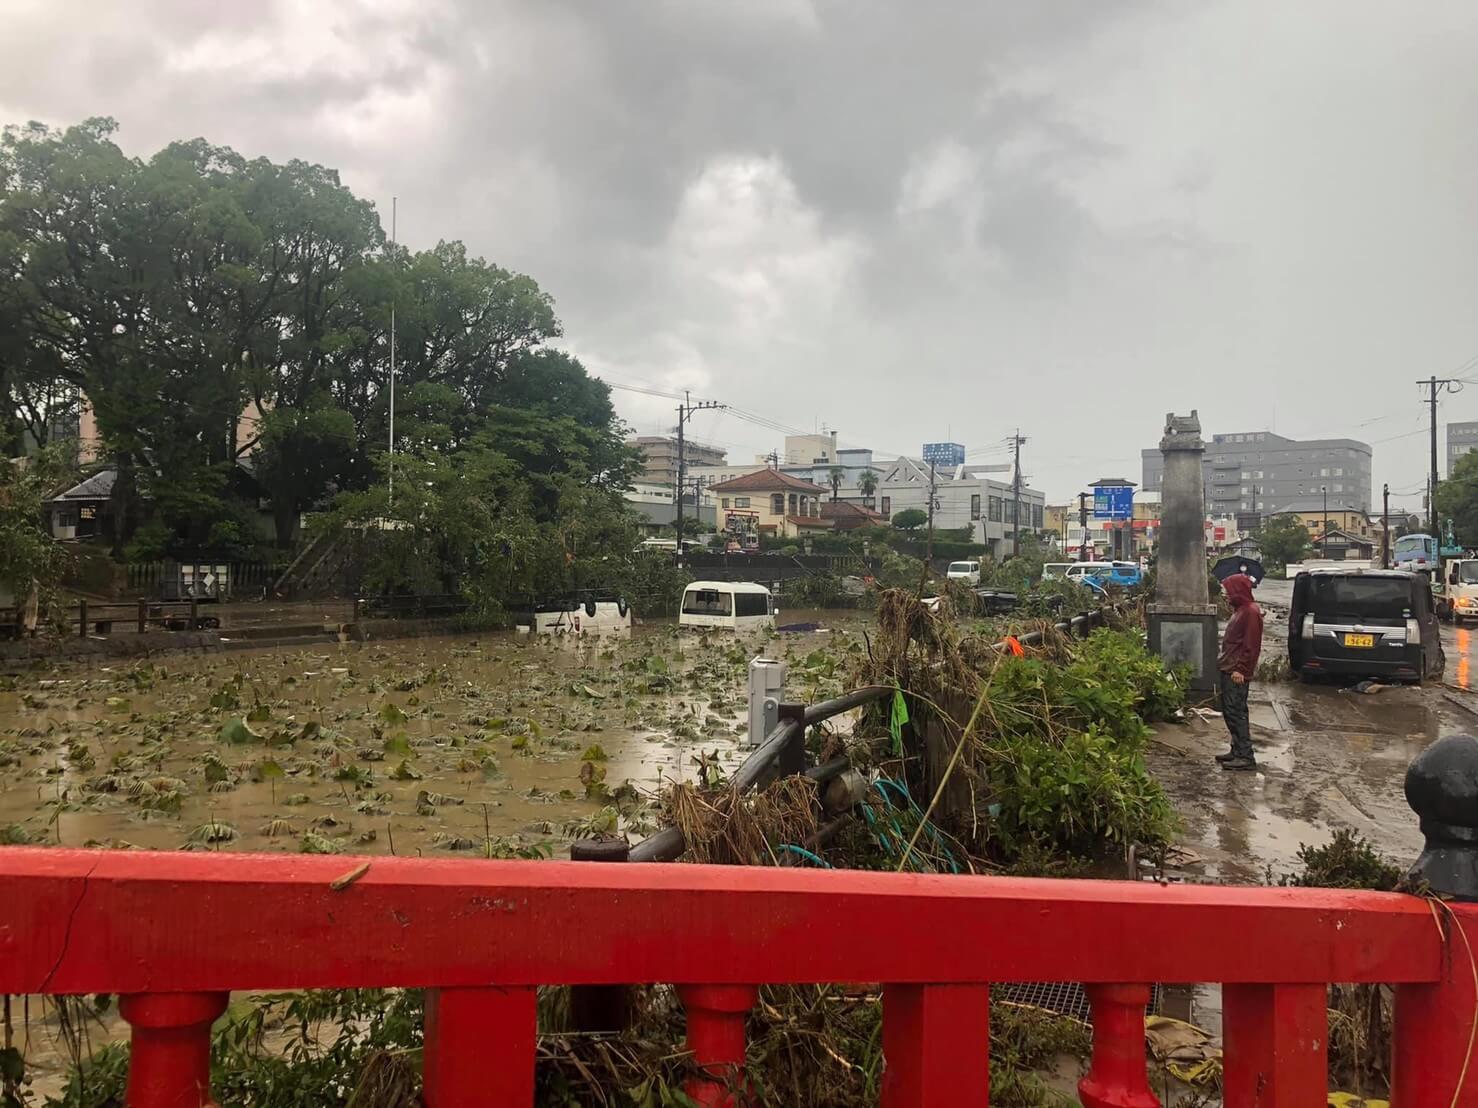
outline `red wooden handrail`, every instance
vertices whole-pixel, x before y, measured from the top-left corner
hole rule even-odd
[[[983,1103],[988,1073],[986,1027],[990,981],[1082,981],[1090,986],[1096,1037],[1094,1064],[1082,1090],[1086,1105],[1152,1105],[1144,1079],[1142,1019],[1149,981],[1222,982],[1226,987],[1226,1104],[1302,1104],[1323,1087],[1327,1030],[1323,1012],[1325,982],[1385,982],[1398,988],[1397,1086],[1400,1105],[1478,1105],[1478,1060],[1454,1101],[1474,1013],[1474,981],[1458,929],[1478,948],[1478,905],[1439,907],[1402,895],[1306,889],[1237,888],[684,865],[600,866],[578,863],[113,852],[12,848],[0,851],[0,993],[124,993],[123,1014],[135,1027],[129,1104],[142,1108],[201,1106],[209,1025],[229,990],[404,986],[429,988],[425,1090],[429,1106],[528,1103],[532,1093],[535,986],[547,984],[675,983],[689,1014],[689,1048],[705,1073],[690,1088],[702,1104],[725,1104],[742,1077],[745,1017],[760,983],[883,981],[886,1106]],[[337,891],[332,884],[366,861],[368,872]]]

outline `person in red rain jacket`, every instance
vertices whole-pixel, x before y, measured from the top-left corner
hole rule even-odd
[[[1252,597],[1253,582],[1247,575],[1236,574],[1223,581],[1223,588],[1234,611],[1224,634],[1218,662],[1222,711],[1231,736],[1231,750],[1216,757],[1225,770],[1255,770],[1257,766],[1251,741],[1248,702],[1250,685],[1258,667],[1263,633],[1263,613]]]

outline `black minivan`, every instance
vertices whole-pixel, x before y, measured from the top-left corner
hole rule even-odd
[[[1415,682],[1441,676],[1446,662],[1428,580],[1424,575],[1389,570],[1321,569],[1299,573],[1295,579],[1289,626],[1289,658],[1292,669],[1306,678],[1325,674]]]

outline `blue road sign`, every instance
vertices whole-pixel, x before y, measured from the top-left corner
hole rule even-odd
[[[1133,510],[1133,486],[1099,486],[1094,488],[1094,496],[1093,519],[1098,520],[1124,520],[1132,518]]]
[[[941,443],[927,443],[923,445],[922,455],[924,462],[944,466],[957,466],[965,463],[965,448],[962,444],[946,442]]]

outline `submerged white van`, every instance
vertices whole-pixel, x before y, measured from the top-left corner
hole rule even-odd
[[[688,585],[684,591],[679,618],[679,626],[686,627],[731,629],[740,631],[774,628],[774,612],[770,590],[764,586],[749,582],[696,581]]]

